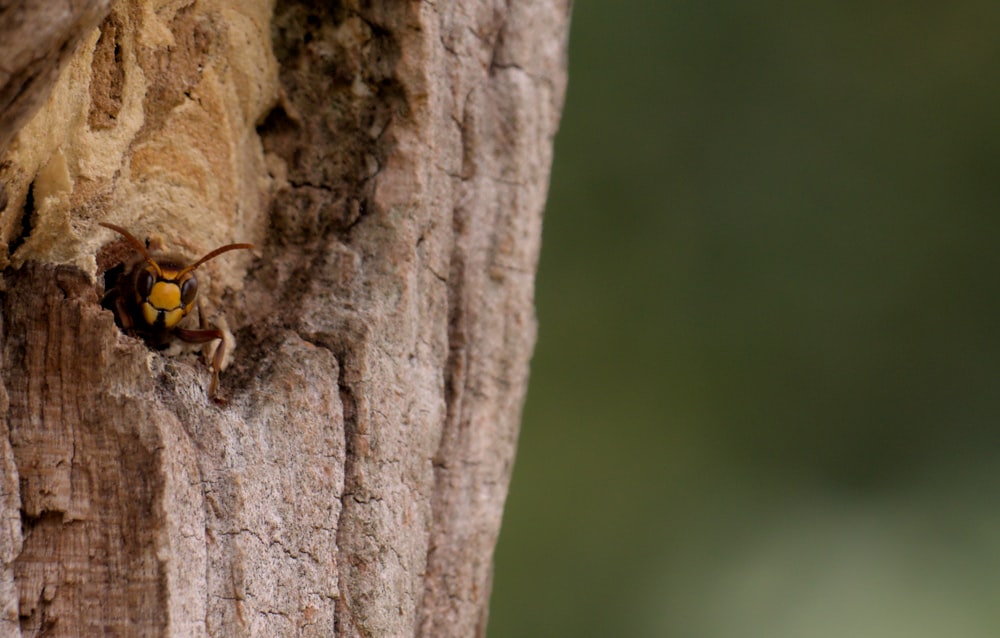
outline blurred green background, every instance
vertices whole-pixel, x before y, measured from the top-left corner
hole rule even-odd
[[[1000,636],[1000,312],[997,281],[1000,269],[1000,2],[774,2],[642,0],[621,3],[576,1],[570,47],[570,85],[554,165],[537,292],[540,330],[516,467],[497,555],[489,637],[785,637]]]

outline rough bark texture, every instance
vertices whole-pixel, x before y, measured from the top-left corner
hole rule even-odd
[[[471,636],[485,633],[492,560],[514,453],[535,333],[532,294],[553,138],[564,92],[568,0],[444,3],[411,2],[361,3],[119,0],[97,28],[81,30],[79,47],[56,78],[64,37],[36,51],[34,42],[14,48],[41,64],[30,75],[55,80],[47,103],[20,129],[0,161],[0,259],[5,264],[0,363],[0,545],[0,636]],[[116,222],[141,237],[157,235],[189,260],[230,241],[254,241],[255,253],[230,252],[199,269],[212,280],[201,288],[206,315],[233,331],[237,345],[222,381],[223,406],[206,399],[207,371],[194,354],[167,356],[122,333],[99,303],[103,270],[122,258],[122,244],[97,221]],[[3,92],[0,137],[26,119]],[[102,3],[68,3],[79,25]],[[0,21],[0,42],[10,49],[12,26]],[[0,84],[11,85],[12,69],[0,66]]]

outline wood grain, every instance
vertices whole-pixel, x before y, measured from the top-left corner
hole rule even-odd
[[[553,141],[564,96],[569,2],[341,3],[199,1],[188,4],[115,1],[99,29],[85,36],[45,107],[22,127],[0,166],[9,201],[0,211],[0,238],[14,250],[5,256],[0,403],[9,404],[0,438],[0,630],[4,635],[239,636],[484,636],[495,546],[512,466],[535,334],[533,291]],[[161,354],[122,334],[99,302],[103,270],[116,262],[112,236],[96,225],[105,220],[162,240],[188,258],[230,241],[253,241],[257,252],[206,263],[205,311],[230,327],[238,345],[220,386],[228,404],[217,407],[204,396],[209,373],[196,354]]]

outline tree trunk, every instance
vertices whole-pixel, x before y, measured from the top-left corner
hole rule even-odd
[[[361,3],[122,0],[114,2],[11,2],[0,11],[0,89],[0,166],[0,266],[4,266],[0,351],[0,515],[0,636],[468,636],[485,634],[492,559],[514,454],[535,331],[532,298],[552,146],[564,91],[569,0]],[[235,336],[231,364],[221,374],[221,405],[207,397],[209,373],[196,353],[159,352],[118,329],[113,312],[100,306],[105,273],[135,252],[100,220],[160,241],[190,263],[223,243],[253,241],[256,250],[230,252],[199,266],[201,314]]]

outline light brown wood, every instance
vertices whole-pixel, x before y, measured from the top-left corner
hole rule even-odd
[[[40,0],[7,0],[0,4],[0,154],[4,151],[15,133],[37,110],[45,100],[56,76],[76,49],[82,36],[91,30],[108,12],[110,0],[74,0],[70,2],[60,2]]]
[[[0,208],[0,241],[6,248],[0,364],[0,471],[0,636],[472,636],[485,634],[492,561],[511,469],[534,339],[533,286],[553,141],[564,93],[569,2],[376,3],[374,7],[211,0],[176,3],[115,1],[102,25],[86,33],[38,113],[20,128],[0,162],[5,203]],[[236,337],[232,363],[221,375],[222,407],[206,398],[209,373],[197,355],[160,353],[121,333],[99,301],[103,272],[129,254],[98,221],[119,224],[190,259],[228,242],[254,242],[255,254],[234,251],[202,265],[204,312]]]

